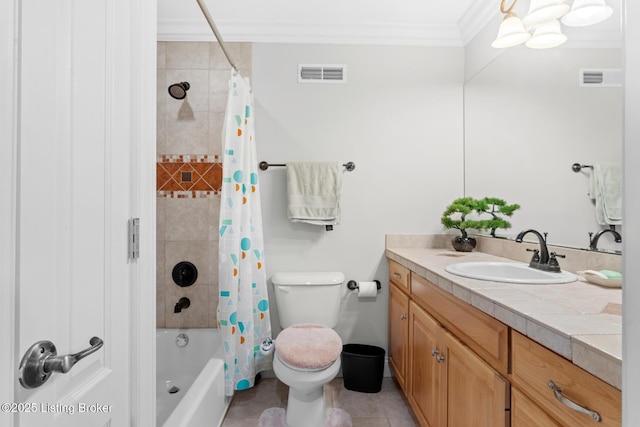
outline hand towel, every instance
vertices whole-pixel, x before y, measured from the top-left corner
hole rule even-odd
[[[622,176],[621,165],[618,163],[602,163],[600,164],[595,164],[592,175],[592,182],[591,186],[594,191],[590,194],[595,200],[596,218],[599,224],[604,225],[622,225]]]
[[[342,178],[341,165],[337,162],[287,162],[287,179],[288,213],[289,219],[294,222],[303,222],[320,225],[334,225],[340,223],[340,202]]]

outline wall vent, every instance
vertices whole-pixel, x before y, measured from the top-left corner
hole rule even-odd
[[[303,64],[298,64],[298,83],[346,83],[346,66],[333,64],[331,65]]]
[[[582,87],[622,87],[622,73],[621,69],[580,69],[579,80],[579,85]]]

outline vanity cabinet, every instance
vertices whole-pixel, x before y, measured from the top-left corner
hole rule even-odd
[[[408,399],[417,417],[423,426],[435,427],[458,426],[491,427],[508,426],[510,401],[509,383],[477,355],[456,338],[422,308],[412,300],[409,312],[409,342]]]
[[[464,290],[460,290],[461,298],[454,296],[455,288],[447,292],[436,284],[395,262],[389,260],[389,347],[390,365],[412,408],[422,427],[499,427],[503,426],[522,427],[616,427],[621,425],[621,392],[550,350],[512,329],[464,300]],[[558,388],[554,391],[549,385],[551,381]],[[589,412],[597,413],[597,422]]]

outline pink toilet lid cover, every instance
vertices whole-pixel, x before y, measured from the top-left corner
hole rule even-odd
[[[297,324],[289,327],[280,332],[277,338],[275,349],[277,355],[282,362],[290,366],[305,369],[322,369],[331,365],[340,356],[342,349],[342,342],[340,337],[334,330],[323,325],[313,324]]]

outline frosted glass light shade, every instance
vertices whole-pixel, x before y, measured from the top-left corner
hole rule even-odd
[[[492,43],[492,47],[497,48],[505,48],[515,46],[525,42],[532,36],[526,31],[522,22],[514,12],[508,12],[505,17],[500,26],[496,40]]]
[[[526,28],[532,28],[537,25],[545,22],[560,18],[570,10],[570,6],[562,0],[531,0],[529,11],[527,15],[522,19],[523,23]]]
[[[567,37],[561,32],[560,23],[558,20],[553,20],[538,25],[535,30],[533,36],[526,42],[526,46],[530,48],[539,49],[551,48],[559,46],[567,41]]]
[[[613,12],[612,8],[606,4],[605,0],[574,0],[570,11],[562,17],[562,24],[569,26],[584,26],[596,24],[603,21],[611,16]]]

